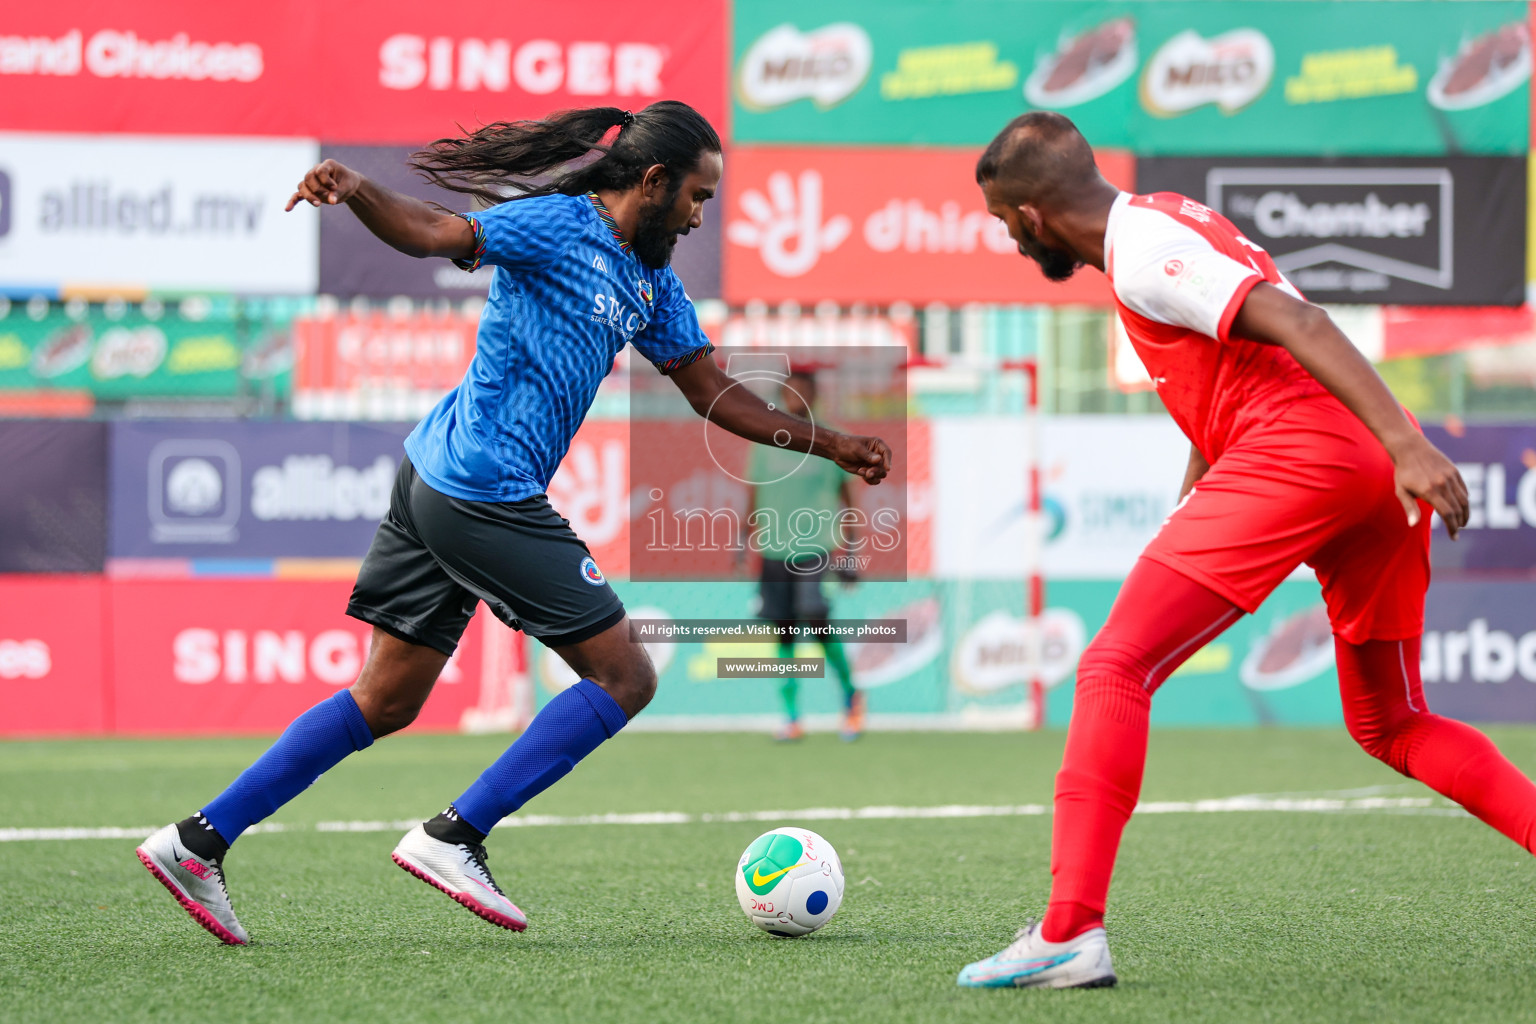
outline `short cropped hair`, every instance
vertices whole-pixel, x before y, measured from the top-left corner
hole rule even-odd
[[[1046,111],[1033,111],[1015,117],[990,143],[977,162],[976,177],[978,184],[999,186],[1010,201],[1019,203],[1044,200],[1096,179],[1098,174],[1091,147],[1070,119],[1058,113]]]

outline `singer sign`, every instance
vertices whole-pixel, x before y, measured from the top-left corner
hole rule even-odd
[[[661,98],[684,99],[719,124],[725,100],[723,19],[603,0],[584,5],[577,20],[561,5],[486,5],[467,21],[457,9],[375,0],[360,21],[353,6],[319,6],[276,0],[259,7],[144,0],[128,4],[81,0],[67,5],[11,5],[0,18],[0,107],[9,130],[201,134],[214,130],[234,134],[323,138],[329,142],[424,143],[463,126],[541,116],[555,109],[608,104],[637,109]]]

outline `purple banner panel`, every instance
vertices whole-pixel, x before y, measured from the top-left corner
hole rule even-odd
[[[0,534],[0,572],[33,573],[100,573],[104,565],[107,513],[107,423],[51,420],[47,421],[0,421]]]
[[[110,474],[112,509],[108,554],[114,558],[361,558],[386,510],[409,424],[299,423],[248,421],[121,421],[112,426]]]
[[[1436,570],[1487,572],[1536,578],[1536,423],[1493,425],[1489,424],[1460,426],[1453,432],[1443,427],[1425,425],[1425,435],[1457,464],[1468,487],[1471,509],[1469,524],[1452,543],[1436,518],[1432,557]]]
[[[487,295],[493,274],[490,267],[471,274],[456,268],[447,259],[418,259],[401,254],[374,237],[350,211],[335,209],[312,211],[320,216],[320,292],[345,297],[360,295],[373,297],[458,298]],[[392,190],[439,204],[457,213],[473,209],[471,198],[429,185],[406,164],[412,149],[397,147],[323,145],[321,158],[335,159]],[[721,228],[717,214],[726,207],[720,197],[706,204],[703,227],[680,240],[674,252],[674,268],[693,299],[715,298],[720,295]]]
[[[1502,581],[1435,583],[1428,592],[1421,662],[1426,701],[1435,712],[1470,721],[1536,721],[1536,582]]]

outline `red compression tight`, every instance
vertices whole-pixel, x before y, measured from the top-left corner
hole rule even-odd
[[[1139,798],[1147,746],[1151,695],[1181,663],[1239,618],[1243,611],[1225,598],[1157,562],[1142,558],[1137,561],[1116,599],[1106,622],[1079,660],[1073,710],[1061,769],[1056,778],[1051,865],[1052,891],[1041,934],[1048,941],[1064,941],[1101,924],[1120,836]]]
[[[1080,660],[1072,715],[1061,772],[1057,775],[1051,868],[1054,883],[1041,935],[1049,941],[1064,941],[1102,923],[1112,871],[1123,828],[1138,800],[1145,762],[1151,695],[1176,668],[1240,617],[1243,611],[1225,598],[1161,564],[1141,558],[1128,577],[1103,628]],[[1536,787],[1475,728],[1427,712],[1419,679],[1419,640],[1350,643],[1336,640],[1344,713],[1350,734],[1372,756],[1463,805],[1469,812],[1532,852],[1536,852]]]
[[[1402,774],[1422,782],[1529,851],[1536,854],[1536,785],[1504,757],[1484,734],[1469,725],[1431,713],[1425,704],[1420,677],[1420,637],[1353,644],[1334,638],[1346,726],[1353,737],[1365,751]]]

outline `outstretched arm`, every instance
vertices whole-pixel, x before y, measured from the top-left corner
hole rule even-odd
[[[1414,497],[1425,500],[1441,515],[1452,539],[1467,522],[1469,512],[1468,491],[1455,465],[1416,429],[1374,369],[1324,311],[1266,282],[1253,287],[1233,322],[1232,336],[1283,347],[1376,435],[1394,463],[1396,488],[1411,526],[1420,516]]]
[[[285,213],[304,201],[315,207],[345,203],[373,234],[399,251],[418,258],[440,256],[452,259],[468,259],[473,255],[475,244],[473,229],[467,221],[424,202],[389,190],[335,160],[327,159],[310,170],[287,203]]]
[[[856,437],[817,427],[810,421],[770,409],[764,401],[724,373],[712,356],[707,356],[669,374],[695,411],[717,425],[750,441],[783,447],[829,459],[846,471],[859,476],[870,484],[878,484],[889,472],[892,454],[884,441],[873,437]]]

